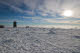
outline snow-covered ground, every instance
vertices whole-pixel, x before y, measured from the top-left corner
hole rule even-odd
[[[51,28],[43,28],[31,27],[29,28],[6,28],[0,29],[0,53],[80,53],[80,29],[61,29],[57,28],[59,29]]]

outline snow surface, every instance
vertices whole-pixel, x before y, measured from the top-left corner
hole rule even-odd
[[[56,28],[58,29],[52,28],[43,28],[31,27],[29,28],[4,28],[2,29],[1,27],[0,32],[0,53],[80,53],[80,29],[62,29]]]

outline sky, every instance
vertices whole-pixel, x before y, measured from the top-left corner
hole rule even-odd
[[[58,27],[63,27],[61,28],[65,27],[69,28],[70,27],[80,27],[80,0],[0,0],[0,25],[11,26],[12,26],[13,21],[17,21],[18,26],[29,26],[27,25],[33,26],[37,26],[41,27],[39,26],[44,27],[44,26],[47,27],[55,27],[53,26]],[[63,13],[63,12],[67,10],[71,10],[73,13],[73,15],[69,17],[68,16],[64,16]]]

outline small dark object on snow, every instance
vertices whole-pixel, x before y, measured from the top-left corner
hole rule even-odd
[[[29,26],[26,26],[26,28],[29,28]]]
[[[80,39],[80,36],[74,36],[75,38]]]
[[[0,25],[0,28],[4,28],[4,26],[2,25]]]

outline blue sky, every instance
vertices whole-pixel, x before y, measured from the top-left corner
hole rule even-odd
[[[54,26],[63,26],[61,27],[66,26],[73,26],[71,27],[75,26],[79,27],[80,25],[80,0],[0,0],[0,25],[11,26],[12,26],[12,22],[16,20],[18,22],[18,26],[24,26],[28,25],[37,26],[49,26],[49,27],[53,25]],[[75,13],[70,17],[68,17],[61,14],[66,10],[71,10],[71,11]]]

